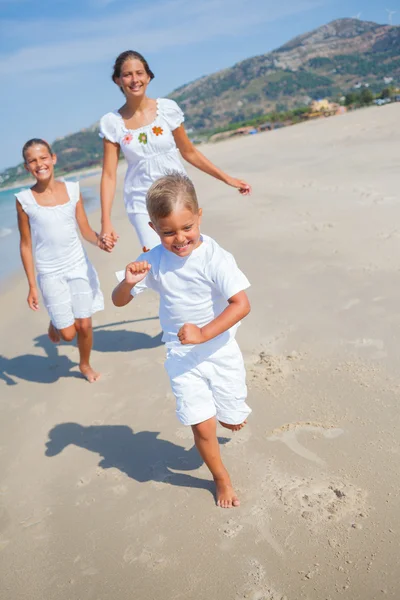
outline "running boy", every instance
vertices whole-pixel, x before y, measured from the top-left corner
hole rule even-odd
[[[149,287],[160,294],[160,320],[167,349],[166,368],[176,400],[178,418],[183,424],[192,426],[196,447],[214,477],[218,507],[229,508],[240,504],[233,489],[229,475],[222,462],[216,432],[216,419],[225,427],[234,431],[243,427],[251,410],[246,402],[245,364],[234,336],[240,321],[250,312],[250,306],[245,290],[251,284],[237,266],[233,256],[224,250],[211,238],[200,233],[201,212],[193,185],[186,175],[173,172],[155,182],[147,193],[147,207],[151,221],[150,225],[160,237],[161,244],[141,256],[116,275],[120,282],[113,292],[113,303],[119,307],[129,304],[132,298]]]
[[[55,344],[61,340],[72,341],[76,334],[80,357],[79,368],[84,377],[91,383],[98,379],[99,374],[93,370],[89,362],[92,345],[92,313],[104,309],[104,302],[96,271],[88,259],[78,234],[77,225],[85,240],[109,252],[114,244],[109,238],[100,241],[98,236],[89,225],[77,182],[62,182],[54,179],[54,166],[57,160],[48,143],[41,139],[34,138],[25,144],[22,152],[26,170],[37,180],[34,186],[16,194],[16,204],[21,241],[20,246],[21,257],[29,285],[28,306],[36,312],[39,308],[39,299],[35,276],[35,265],[37,272],[37,280],[50,320],[48,335]]]

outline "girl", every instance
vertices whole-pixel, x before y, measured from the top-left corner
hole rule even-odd
[[[185,172],[179,158],[179,151],[185,160],[202,171],[238,189],[241,194],[246,195],[252,191],[246,182],[233,178],[219,169],[204,156],[190,141],[183,126],[184,116],[180,108],[173,100],[160,98],[156,100],[148,98],[146,94],[148,85],[154,76],[142,54],[132,51],[125,51],[118,56],[115,62],[112,78],[115,84],[119,86],[125,97],[125,103],[120,109],[106,114],[100,119],[100,134],[104,139],[104,153],[101,186],[102,225],[101,236],[109,235],[115,243],[117,236],[111,222],[111,210],[116,188],[116,172],[121,148],[128,163],[124,187],[124,200],[129,219],[135,228],[143,250],[147,250],[159,244],[159,238],[149,226],[149,218],[146,208],[146,192],[154,181],[172,171]]]
[[[20,236],[20,249],[22,261],[29,285],[28,306],[36,312],[39,308],[38,292],[36,285],[34,263],[37,271],[37,280],[43,299],[51,320],[48,331],[49,338],[55,343],[61,340],[72,341],[76,334],[80,357],[79,369],[84,376],[91,384],[99,378],[99,374],[92,369],[89,361],[92,344],[92,331],[91,314],[104,308],[103,297],[96,272],[86,255],[77,231],[77,223],[83,238],[104,250],[111,251],[113,243],[105,237],[103,242],[89,225],[77,182],[62,182],[54,180],[54,166],[57,160],[48,143],[41,139],[30,139],[24,146],[22,152],[26,170],[37,180],[32,188],[18,193],[16,203]],[[32,244],[35,257],[33,259]]]

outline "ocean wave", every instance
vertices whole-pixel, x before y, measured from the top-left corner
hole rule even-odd
[[[7,236],[11,234],[13,230],[9,228],[4,228],[0,227],[0,238],[6,237]]]

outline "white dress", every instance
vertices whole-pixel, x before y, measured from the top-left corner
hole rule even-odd
[[[104,302],[97,274],[85,252],[77,230],[76,213],[76,206],[80,198],[79,182],[65,182],[69,199],[67,203],[54,206],[42,206],[37,203],[30,188],[15,195],[18,201],[29,218],[38,284],[47,310],[54,326],[58,329],[63,329],[73,324],[77,318],[89,318],[93,313],[104,309]]]
[[[124,185],[124,202],[129,219],[136,229],[142,247],[152,248],[160,243],[159,236],[148,226],[149,218],[146,206],[146,193],[153,182],[172,171],[177,171],[185,173],[172,132],[184,122],[184,114],[174,100],[159,98],[157,102],[157,113],[154,122],[134,130],[126,128],[122,116],[116,110],[103,116],[100,121],[100,136],[114,143],[119,144],[128,164]]]

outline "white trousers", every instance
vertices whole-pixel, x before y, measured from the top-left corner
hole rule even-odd
[[[129,219],[131,223],[134,227],[138,236],[142,249],[145,248],[149,250],[156,246],[160,244],[160,239],[157,233],[150,227],[149,223],[150,219],[149,215],[140,213],[127,213]]]
[[[185,425],[195,425],[215,416],[218,420],[228,424],[241,424],[251,412],[251,408],[246,404],[247,389],[245,368],[242,355],[237,342],[233,339],[210,356],[202,356],[202,350],[200,345],[186,353],[182,350],[168,349],[165,367],[170,378],[171,386],[176,399],[176,411],[178,419]]]

